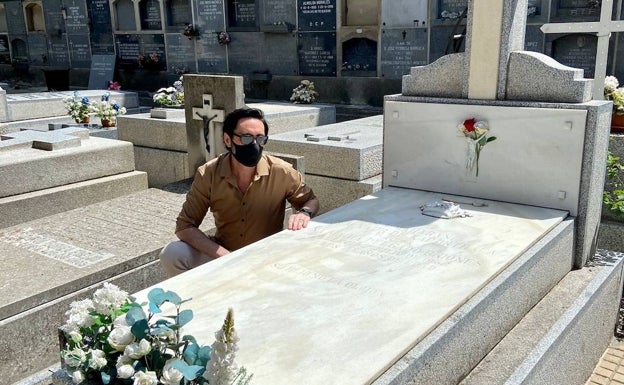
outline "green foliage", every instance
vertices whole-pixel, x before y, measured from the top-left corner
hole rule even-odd
[[[606,173],[607,179],[610,189],[605,189],[603,195],[603,202],[613,215],[620,216],[624,215],[624,166],[620,162],[620,158],[613,155],[609,150],[607,158],[607,166]]]

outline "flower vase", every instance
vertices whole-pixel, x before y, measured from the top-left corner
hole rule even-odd
[[[101,119],[101,125],[104,127],[115,127],[116,125],[116,119]]]
[[[80,124],[89,124],[90,122],[90,116],[86,116],[81,119],[76,119],[76,122]]]
[[[614,114],[612,116],[611,129],[611,133],[624,133],[624,115],[620,115]]]
[[[466,153],[465,176],[465,181],[472,182],[476,182],[478,174],[478,155],[477,150],[478,142],[471,138],[466,138]]]

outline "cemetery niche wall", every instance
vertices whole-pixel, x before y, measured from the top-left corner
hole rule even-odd
[[[69,69],[72,88],[87,87],[93,55],[115,55],[114,77],[127,89],[142,89],[150,91],[169,84],[174,75],[193,73],[241,75],[245,77],[245,90],[248,97],[288,100],[292,89],[304,78],[322,78],[321,100],[327,102],[382,105],[380,94],[398,93],[402,77],[414,66],[427,65],[445,54],[465,51],[466,8],[469,0],[435,0],[421,1],[397,0],[235,0],[114,0],[30,0],[3,2],[0,6],[0,72],[4,77],[40,82],[44,81],[42,69]],[[528,0],[525,49],[546,54],[565,65],[584,69],[586,78],[593,76],[596,46],[596,34],[543,34],[539,27],[547,23],[598,21],[601,9],[594,0]],[[624,79],[624,60],[617,54],[621,49],[624,32],[612,33],[607,72]],[[622,20],[622,0],[613,0],[614,19]]]

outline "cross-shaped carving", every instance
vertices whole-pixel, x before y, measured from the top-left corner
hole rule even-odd
[[[558,23],[544,24],[541,28],[542,33],[581,33],[596,34],[598,38],[594,79],[593,90],[593,99],[602,100],[604,97],[604,81],[606,73],[609,39],[612,32],[620,32],[624,31],[624,21],[612,21],[612,0],[602,0],[601,8],[600,21],[596,22]]]
[[[89,133],[88,129],[73,127],[69,128],[52,131],[45,131],[27,130],[0,135],[0,151],[9,150],[22,147],[30,147],[36,149],[50,151],[66,148],[81,146],[81,139],[89,139]]]
[[[203,120],[203,136],[205,140],[207,154],[206,159],[208,160],[217,156],[216,151],[217,145],[216,147],[217,140],[223,140],[219,136],[215,129],[214,123],[224,123],[225,111],[221,109],[213,109],[213,98],[212,94],[203,94],[202,98],[203,103],[201,108],[196,107],[192,107],[193,117],[194,120]]]

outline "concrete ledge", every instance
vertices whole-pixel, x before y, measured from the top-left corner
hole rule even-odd
[[[319,215],[342,206],[353,201],[381,190],[382,186],[382,176],[378,175],[361,181],[356,181],[333,178],[316,175],[306,174],[304,178],[307,184],[311,187],[318,198],[320,203]]]
[[[595,258],[594,266],[572,271],[564,277],[483,360],[461,384],[465,385],[508,384],[584,384],[612,338],[619,308],[619,300],[621,296],[621,286],[622,254],[600,251]]]
[[[271,136],[265,147],[269,151],[301,155],[306,159],[306,173],[311,174],[360,181],[382,173],[383,115],[370,117],[317,127],[287,132]]]
[[[131,172],[90,180],[13,196],[0,198],[0,205],[2,213],[0,217],[0,229],[4,228],[73,209],[147,189],[147,173],[132,170]]]
[[[149,113],[130,115],[125,115],[118,118],[117,126],[118,136],[119,139],[131,142],[136,146],[156,148],[166,150],[185,152],[188,148],[186,134],[186,125],[184,115],[184,110],[174,110],[177,112],[182,112],[182,116],[177,116],[166,120],[155,118],[151,118]]]
[[[135,146],[134,153],[136,169],[147,172],[149,187],[159,187],[189,178],[195,174],[189,170],[188,163],[188,152],[182,152]]]
[[[458,384],[525,315],[531,308],[545,296],[558,281],[571,270],[573,259],[573,241],[574,219],[567,219],[537,242],[471,299],[436,328],[375,381],[374,385],[399,384]]]
[[[15,195],[112,175],[128,172],[135,170],[134,157],[131,143],[94,137],[82,141],[80,146],[65,150],[45,151],[28,148],[18,149],[7,151],[0,159],[0,173],[3,177],[3,182],[0,186],[0,197]]]
[[[269,126],[269,135],[274,135],[280,133],[301,129],[331,124],[336,122],[336,110],[335,106],[326,104],[313,104],[307,105],[278,102],[261,102],[257,103],[247,103],[248,107],[261,109],[264,113]]]
[[[43,92],[19,94],[11,94],[7,95],[8,119],[12,121],[26,120],[30,119],[47,117],[62,116],[67,114],[63,100],[68,97],[73,96],[73,91],[63,91],[59,92]],[[110,98],[128,109],[139,107],[138,95],[134,92],[118,91],[96,90],[84,90],[79,92],[81,97],[87,97],[93,101],[98,101],[107,91],[110,95]]]

